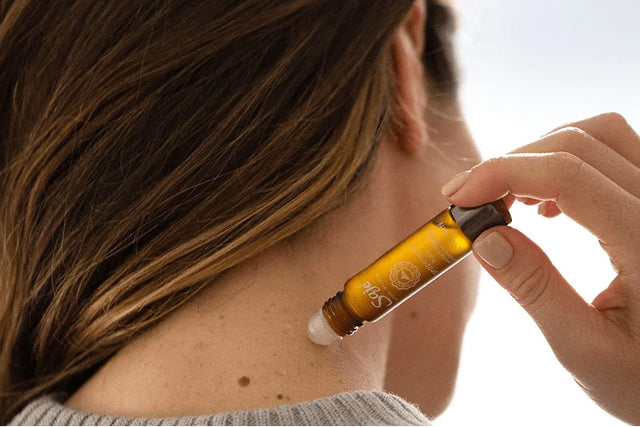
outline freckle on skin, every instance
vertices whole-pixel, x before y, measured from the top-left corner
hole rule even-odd
[[[224,316],[223,315],[219,315],[219,319],[222,320],[224,319]]]
[[[242,387],[246,387],[249,385],[250,381],[249,377],[243,376],[238,379],[238,384]]]
[[[411,311],[409,315],[410,317],[411,318],[416,318],[417,316],[417,312],[413,311],[412,312]]]
[[[283,398],[283,394],[279,394],[276,396],[278,400],[282,400]]]

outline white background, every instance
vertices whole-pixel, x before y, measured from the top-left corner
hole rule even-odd
[[[461,16],[458,44],[462,73],[462,102],[467,121],[484,158],[500,155],[531,141],[558,125],[608,111],[617,111],[623,114],[636,130],[640,130],[640,0],[457,0]],[[483,273],[477,305],[466,332],[456,392],[449,408],[435,423],[440,426],[465,425],[579,425],[583,426],[624,425],[594,404],[562,368],[532,320],[490,276]],[[547,219],[537,216],[535,207],[516,205],[512,211],[514,226],[527,234],[547,252],[558,268],[589,303],[614,278],[614,273],[596,238],[565,217]]]

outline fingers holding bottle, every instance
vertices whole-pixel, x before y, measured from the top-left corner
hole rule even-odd
[[[628,250],[630,245],[636,245],[634,239],[640,240],[640,232],[634,224],[640,210],[640,199],[627,191],[594,167],[573,154],[565,152],[554,152],[550,153],[532,153],[512,154],[488,160],[459,175],[443,187],[443,194],[454,204],[462,206],[473,206],[496,200],[509,194],[518,197],[527,197],[545,201],[553,201],[561,211],[589,230],[601,240],[614,248],[621,247]]]
[[[562,212],[582,225],[598,237],[618,274],[614,281],[590,304],[586,303],[570,284],[566,281],[539,247],[520,232],[508,226],[492,227],[477,238],[473,246],[475,256],[484,268],[517,300],[539,325],[557,357],[592,399],[612,414],[628,422],[640,423],[640,250],[640,231],[636,225],[640,214],[640,138],[618,115],[604,115],[573,124],[546,135],[539,140],[504,156],[488,160],[457,176],[441,189],[451,203],[462,206],[474,206],[504,197],[508,204],[518,200],[526,204],[539,204],[540,212],[546,216],[554,216]]]

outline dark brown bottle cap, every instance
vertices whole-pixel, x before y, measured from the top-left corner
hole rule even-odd
[[[451,205],[451,214],[453,218],[458,224],[465,235],[472,242],[484,231],[492,227],[500,225],[506,225],[510,223],[512,219],[504,200],[500,200],[475,207],[468,208]]]

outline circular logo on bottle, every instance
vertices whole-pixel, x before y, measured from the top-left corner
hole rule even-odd
[[[401,261],[393,266],[390,273],[390,278],[392,285],[399,289],[404,290],[412,288],[420,281],[420,271],[413,263],[406,261]]]

